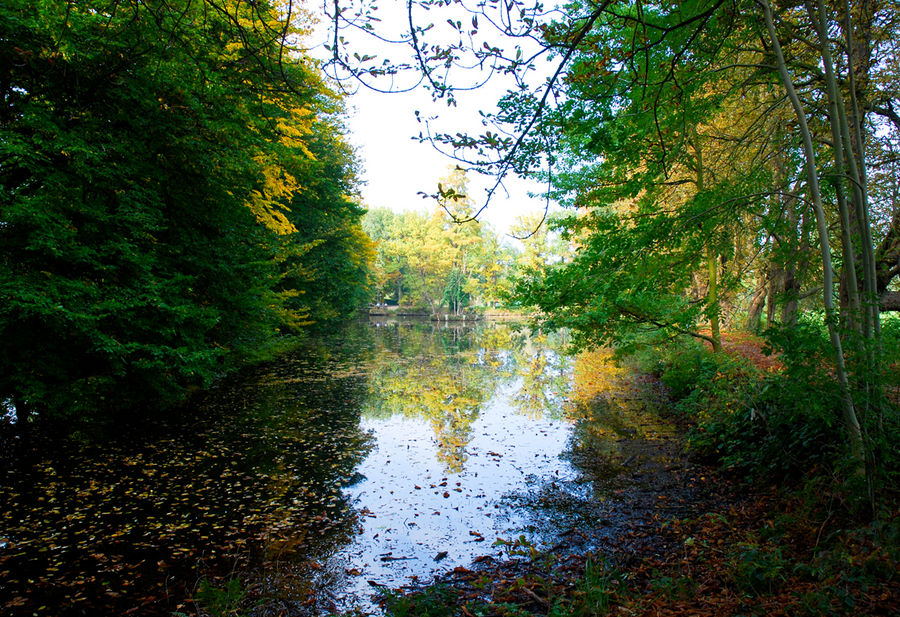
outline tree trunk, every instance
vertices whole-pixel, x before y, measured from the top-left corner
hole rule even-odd
[[[893,291],[882,293],[880,299],[880,310],[884,312],[886,311],[893,312],[900,311],[900,292]]]
[[[761,269],[758,277],[757,288],[751,299],[748,312],[747,330],[754,332],[758,332],[760,328],[762,313],[766,298],[767,292],[767,283],[765,271]]]
[[[835,319],[835,310],[833,294],[834,284],[834,273],[831,255],[828,226],[823,206],[812,134],[807,123],[806,114],[795,88],[786,64],[780,43],[774,26],[772,10],[768,0],[759,0],[762,7],[767,30],[781,80],[795,113],[798,123],[802,140],[809,192],[816,217],[823,268],[823,298],[835,365],[835,373],[840,387],[843,418],[850,444],[852,456],[857,467],[865,473],[866,467],[865,452],[861,429],[850,390],[842,343]]]
[[[707,300],[707,314],[710,324],[713,352],[721,352],[720,321],[720,310],[718,292],[718,258],[713,245],[712,230],[709,230],[707,241],[707,271],[708,277]],[[691,137],[696,156],[696,185],[698,193],[703,191],[705,187],[703,153],[698,133],[694,132]]]
[[[784,272],[782,268],[775,263],[770,264],[767,278],[768,284],[767,288],[766,305],[767,327],[772,327],[776,322],[776,317],[777,307],[783,284]]]
[[[781,323],[784,325],[796,325],[800,291],[801,291],[800,283],[796,276],[795,268],[793,265],[785,271],[784,284],[783,283],[784,300],[781,313]]]

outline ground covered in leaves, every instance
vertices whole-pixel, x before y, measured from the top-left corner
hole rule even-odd
[[[849,532],[826,512],[808,512],[798,498],[781,498],[774,490],[741,497],[731,481],[711,476],[708,482],[717,487],[717,496],[710,495],[691,512],[669,517],[649,513],[606,539],[603,548],[585,553],[564,549],[483,563],[471,569],[458,568],[437,584],[427,589],[386,592],[383,604],[390,615],[450,616],[600,615],[613,614],[652,616],[812,615],[900,615],[900,581],[898,577],[896,512],[890,522]],[[594,530],[581,530],[583,536]]]

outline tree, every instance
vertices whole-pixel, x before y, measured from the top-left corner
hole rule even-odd
[[[12,1],[0,7],[0,319],[0,400],[11,400],[21,421],[34,412],[49,417],[96,418],[147,405],[163,407],[181,399],[191,387],[205,385],[237,363],[264,354],[272,345],[286,309],[277,254],[302,217],[288,214],[294,196],[320,172],[309,161],[337,147],[340,138],[325,139],[333,128],[316,120],[333,113],[335,100],[308,59],[288,52],[288,42],[304,34],[301,18],[269,3],[177,3]],[[317,229],[352,237],[353,216],[351,207],[334,228],[317,220]]]
[[[439,184],[439,205],[429,214],[414,212],[395,214],[384,208],[369,209],[363,226],[377,246],[376,275],[379,299],[394,297],[398,303],[424,308],[436,315],[446,306],[450,312],[459,315],[468,307],[488,305],[499,300],[502,287],[508,286],[507,277],[512,259],[508,248],[503,247],[495,232],[480,222],[457,223],[454,219],[469,218],[474,210],[469,196],[465,174],[453,168]]]
[[[465,171],[456,166],[440,181],[438,186],[439,198],[438,203],[444,214],[444,233],[449,245],[452,262],[450,271],[447,275],[444,299],[452,313],[459,315],[464,307],[469,304],[470,272],[472,264],[471,254],[474,247],[482,240],[481,223],[473,219],[473,201],[470,196]],[[455,221],[466,221],[461,224]]]
[[[278,288],[286,297],[286,317],[295,327],[314,324],[321,328],[348,317],[367,302],[371,294],[370,268],[375,258],[375,248],[362,227],[363,209],[356,200],[356,164],[351,149],[344,139],[343,131],[330,117],[324,116],[312,126],[312,134],[304,141],[311,155],[300,160],[294,175],[305,180],[291,195],[285,216],[294,226],[294,232],[280,236],[279,250],[282,275]]]
[[[878,431],[887,409],[880,385],[880,306],[897,272],[897,199],[871,191],[873,153],[895,145],[900,125],[896,115],[898,9],[894,3],[811,0],[800,4],[762,0],[701,0],[655,3],[607,0],[603,2],[574,2],[550,12],[520,2],[479,4],[469,20],[451,18],[448,23],[460,36],[441,37],[434,16],[417,21],[419,4],[408,4],[408,38],[419,73],[436,95],[452,101],[461,89],[452,82],[465,62],[515,77],[516,84],[494,113],[483,116],[497,123],[479,135],[429,132],[427,136],[476,168],[501,177],[510,172],[530,174],[550,183],[549,196],[579,211],[564,224],[580,249],[573,263],[556,266],[522,291],[556,323],[575,326],[583,342],[621,341],[648,327],[708,338],[715,347],[724,299],[741,292],[745,272],[769,270],[770,300],[782,295],[788,324],[804,284],[820,288],[848,446],[857,469],[873,463],[866,431]],[[336,44],[332,64],[365,79],[395,72],[374,69],[379,59],[363,58],[354,65]],[[770,264],[738,267],[743,248],[754,243]],[[543,56],[556,56],[542,81],[528,81]],[[737,228],[750,220],[758,225],[746,238]],[[466,10],[460,3],[450,3],[450,12]],[[876,206],[871,199],[877,194],[888,198]],[[346,16],[334,14],[336,29]],[[697,330],[705,320],[709,335]]]

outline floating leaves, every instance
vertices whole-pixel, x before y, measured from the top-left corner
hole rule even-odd
[[[0,613],[13,615],[124,614],[136,607],[141,614],[171,612],[203,572],[226,572],[263,554],[311,553],[323,542],[351,538],[355,519],[341,487],[353,478],[355,468],[370,446],[370,437],[359,431],[360,376],[350,374],[310,385],[299,381],[270,388],[267,374],[222,390],[204,403],[207,418],[203,422],[179,426],[177,434],[162,434],[98,446],[47,447],[32,454],[38,459],[32,465],[5,466],[0,494],[0,575]]]

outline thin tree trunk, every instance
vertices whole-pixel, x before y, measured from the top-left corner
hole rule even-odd
[[[852,456],[859,469],[865,472],[865,452],[861,429],[850,392],[843,348],[836,321],[834,302],[834,275],[827,224],[823,207],[812,135],[807,122],[805,111],[797,94],[786,64],[780,43],[774,26],[772,10],[768,0],[758,0],[763,10],[767,30],[775,57],[779,74],[797,118],[803,145],[809,192],[812,199],[820,241],[820,248],[823,265],[823,299],[825,307],[827,324],[834,354],[835,370],[841,393],[842,413],[850,444]]]
[[[785,265],[782,289],[784,297],[781,314],[781,323],[786,326],[792,326],[796,324],[800,292],[802,287],[801,281],[802,263],[808,248],[805,243],[805,216],[798,221],[795,199],[791,198],[786,207],[786,217],[790,226],[791,234],[790,258]]]
[[[709,247],[707,257],[707,265],[709,280],[708,294],[709,314],[713,351],[718,352],[722,351],[720,332],[719,297],[718,296],[718,261],[716,255],[711,246]]]
[[[840,223],[843,264],[840,281],[840,295],[844,318],[848,326],[862,336],[866,326],[864,318],[860,324],[862,313],[857,276],[856,256],[857,252],[851,233],[853,225],[845,191],[843,174],[847,168],[847,162],[844,150],[844,135],[841,129],[840,114],[841,99],[839,94],[823,16],[824,8],[820,0],[818,4],[818,12],[810,0],[806,1],[806,9],[817,35],[819,42],[819,52],[822,59],[828,104],[828,116],[832,137],[835,168],[838,172],[832,183],[835,190]]]

